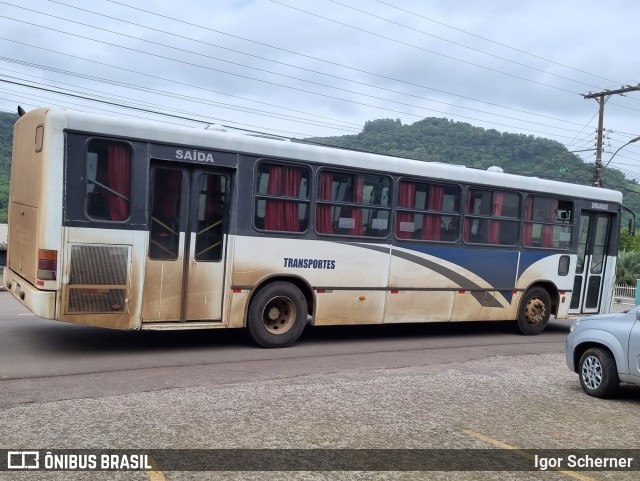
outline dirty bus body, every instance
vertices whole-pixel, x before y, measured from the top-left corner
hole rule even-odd
[[[564,319],[572,313],[606,313],[611,305],[622,197],[619,192],[506,174],[249,136],[43,108],[23,115],[15,125],[9,212],[9,247],[4,282],[14,297],[40,317],[81,324],[127,330],[150,329],[246,328],[257,343],[271,348],[289,345],[298,338],[309,318],[314,325],[510,320],[526,335],[542,332],[551,314]]]

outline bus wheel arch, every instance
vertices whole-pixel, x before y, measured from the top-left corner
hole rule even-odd
[[[524,335],[536,335],[541,333],[547,325],[551,315],[557,313],[557,291],[555,287],[542,284],[534,284],[527,289],[522,297],[518,310],[518,316],[516,322],[517,328],[520,333]]]
[[[308,317],[313,308],[312,303],[313,299],[310,288],[301,280],[294,278],[271,278],[256,288],[250,299],[247,313],[246,326],[250,336],[260,346],[270,348],[278,348],[290,346],[299,338],[306,326]]]

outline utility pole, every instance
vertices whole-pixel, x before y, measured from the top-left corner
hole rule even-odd
[[[599,104],[599,121],[597,134],[596,157],[593,176],[593,186],[598,187],[602,187],[602,172],[603,168],[602,163],[602,145],[603,129],[604,105],[610,96],[616,94],[622,94],[633,91],[640,91],[640,83],[636,86],[628,86],[615,90],[605,90],[604,92],[583,94],[584,99],[596,99]]]

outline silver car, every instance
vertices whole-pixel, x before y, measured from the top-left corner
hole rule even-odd
[[[640,384],[640,306],[624,313],[597,315],[578,319],[572,325],[566,341],[566,362],[569,369],[578,374],[583,389],[588,395],[601,398],[611,397],[617,392],[620,382]]]

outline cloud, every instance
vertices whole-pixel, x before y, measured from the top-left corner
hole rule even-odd
[[[25,87],[0,82],[0,109],[14,111],[17,103],[29,106],[48,105],[132,115],[125,109],[39,91],[38,86],[149,108],[258,130],[290,132],[294,135],[340,135],[357,131],[367,120],[390,117],[410,123],[427,116],[446,117],[484,127],[551,138],[573,146],[597,125],[597,103],[580,95],[639,81],[640,61],[631,49],[637,43],[635,19],[640,18],[640,4],[631,0],[611,0],[600,6],[597,16],[579,0],[522,2],[499,0],[443,2],[358,0],[353,2],[324,0],[299,2],[288,0],[152,2],[137,1],[132,9],[116,1],[100,0],[87,4],[78,0],[50,1],[25,0],[4,6],[0,25],[2,52],[0,80],[18,79]],[[605,128],[610,129],[614,148],[640,132],[640,93],[611,97],[605,108]]]

